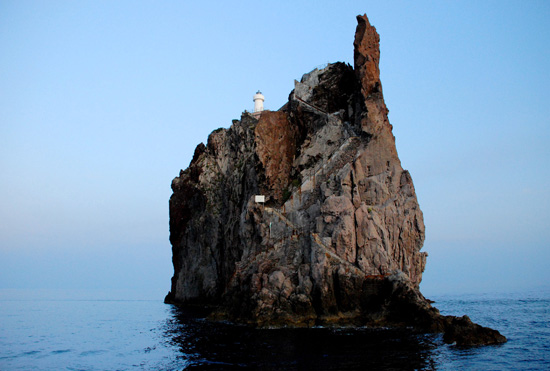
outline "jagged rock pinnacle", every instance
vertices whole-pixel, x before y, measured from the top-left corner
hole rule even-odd
[[[352,324],[378,326],[411,326],[430,331],[446,331],[451,342],[454,335],[473,334],[468,321],[454,321],[439,314],[418,290],[426,262],[426,253],[421,252],[424,239],[424,222],[410,174],[402,168],[397,152],[379,77],[379,36],[365,16],[359,16],[354,45],[354,68],[343,63],[330,64],[321,70],[315,69],[297,81],[286,105],[277,112],[264,111],[258,117],[245,112],[229,129],[218,129],[209,136],[207,145],[199,144],[188,168],[173,180],[170,202],[170,240],[172,244],[174,271],[171,290],[165,301],[171,303],[209,305],[216,307],[212,317],[263,326],[311,326],[317,324]],[[488,336],[485,343],[502,341],[503,337],[478,326],[475,331]],[[255,203],[255,195],[266,195],[266,204]],[[452,327],[462,326],[460,331],[447,331]]]

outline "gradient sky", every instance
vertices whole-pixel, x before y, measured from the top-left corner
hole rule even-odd
[[[259,88],[266,97],[265,107],[276,110],[286,102],[295,80],[323,63],[341,61],[352,63],[356,15],[366,13],[381,36],[381,79],[402,165],[411,172],[425,220],[428,261],[421,289],[425,294],[536,290],[550,283],[550,165],[550,1],[373,2],[367,1],[268,1],[1,1],[0,13],[0,289],[102,289],[134,290],[161,300],[169,289],[173,271],[168,233],[168,203],[171,180],[190,163],[194,148],[215,128],[226,127],[246,109],[253,110],[252,96]]]

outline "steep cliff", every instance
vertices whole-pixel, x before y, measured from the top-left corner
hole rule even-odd
[[[172,181],[173,194],[170,200],[170,239],[173,249],[174,273],[171,290],[166,299],[170,303],[209,305],[215,306],[214,317],[263,326],[291,325],[306,326],[317,324],[408,325],[431,331],[446,331],[448,341],[457,341],[456,319],[441,316],[418,291],[426,261],[426,253],[420,251],[424,240],[424,222],[410,174],[402,168],[398,156],[379,77],[379,36],[365,16],[359,16],[354,45],[354,67],[339,62],[304,75],[290,94],[288,103],[277,112],[264,111],[257,119],[246,112],[227,129],[218,129],[209,136],[207,144],[197,146],[191,164]],[[484,343],[504,341],[502,336],[493,330],[475,328],[461,324],[467,334],[480,333],[491,338]],[[255,195],[266,195],[266,204],[255,203]]]

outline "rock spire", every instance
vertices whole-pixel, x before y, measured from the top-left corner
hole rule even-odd
[[[198,145],[189,167],[173,180],[170,202],[170,240],[172,244],[174,271],[171,290],[166,299],[167,303],[194,304],[214,307],[211,317],[262,326],[310,326],[318,324],[388,326],[412,326],[423,330],[446,332],[448,342],[456,341],[464,344],[501,342],[506,340],[498,332],[472,324],[469,320],[441,316],[420,293],[419,288],[426,261],[426,253],[421,252],[425,234],[423,216],[418,204],[411,176],[401,165],[383,97],[379,73],[379,35],[365,16],[357,16],[358,23],[354,44],[354,67],[339,62],[304,75],[290,94],[288,102],[278,111],[263,111],[259,117],[245,112],[229,129],[219,129],[210,134],[207,145]],[[266,204],[255,203],[255,195],[266,195]]]

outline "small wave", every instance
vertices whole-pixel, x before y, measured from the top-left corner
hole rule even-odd
[[[60,350],[56,350],[49,352],[52,354],[60,354],[67,353],[72,351],[72,349],[64,349]]]
[[[42,352],[38,351],[32,350],[34,351],[29,351],[22,353],[25,357],[26,356],[39,354]]]
[[[90,351],[85,351],[80,353],[80,356],[85,357],[89,356],[93,356],[107,352],[104,350],[92,350]]]
[[[146,347],[143,351],[146,353],[148,353],[156,349],[156,346],[152,346],[154,347]]]

